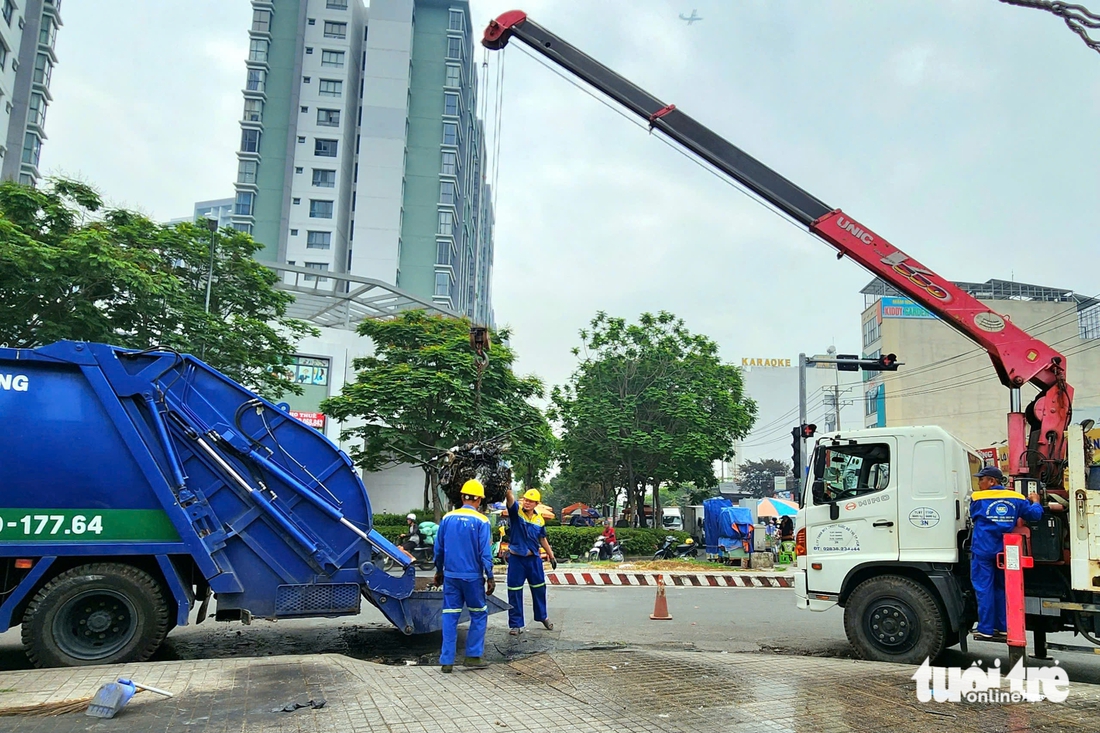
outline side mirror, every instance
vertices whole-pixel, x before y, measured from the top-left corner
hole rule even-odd
[[[836,521],[835,520],[839,519],[839,506],[837,502],[833,501],[834,502],[830,502],[830,520]]]

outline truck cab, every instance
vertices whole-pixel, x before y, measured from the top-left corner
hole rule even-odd
[[[823,434],[814,448],[798,517],[800,553],[795,580],[798,607],[820,611],[838,604],[846,607],[845,626],[850,640],[869,657],[897,661],[936,656],[945,646],[955,643],[966,627],[966,579],[957,575],[967,533],[969,493],[976,487],[972,476],[983,466],[979,453],[938,426],[918,426]]]

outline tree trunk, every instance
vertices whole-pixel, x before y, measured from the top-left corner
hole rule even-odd
[[[431,489],[431,477],[432,469],[426,466],[423,468],[424,474],[424,483],[422,509],[427,512],[430,509],[429,500]]]
[[[652,484],[653,508],[653,528],[663,528],[662,508],[659,493],[660,481],[654,478]]]
[[[434,520],[438,524],[442,517],[442,511],[439,498],[438,482],[438,478],[435,471],[430,471],[428,475],[430,479],[430,490]]]

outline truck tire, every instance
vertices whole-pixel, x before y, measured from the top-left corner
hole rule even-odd
[[[147,661],[166,637],[169,625],[169,609],[160,584],[149,574],[133,566],[116,563],[95,563],[74,568],[58,575],[41,588],[28,605],[22,621],[22,642],[27,656],[36,667],[79,666]]]
[[[926,659],[935,660],[945,649],[946,626],[944,618],[936,599],[925,587],[908,578],[892,575],[885,575],[866,580],[855,589],[847,600],[844,617],[846,635],[859,657],[867,660],[919,665]]]

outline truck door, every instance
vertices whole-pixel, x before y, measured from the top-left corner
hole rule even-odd
[[[813,470],[804,503],[806,510],[806,542],[809,565],[807,587],[809,591],[837,595],[848,572],[856,566],[872,562],[897,561],[899,556],[898,531],[898,452],[895,438],[881,437],[864,442],[821,440],[814,453]]]
[[[942,438],[929,437],[912,442],[912,459],[909,463],[911,477],[907,488],[899,493],[899,535],[901,560],[931,562],[957,562],[956,529],[961,516],[961,502],[970,483],[970,476],[960,476],[956,467],[949,464],[947,445]]]

